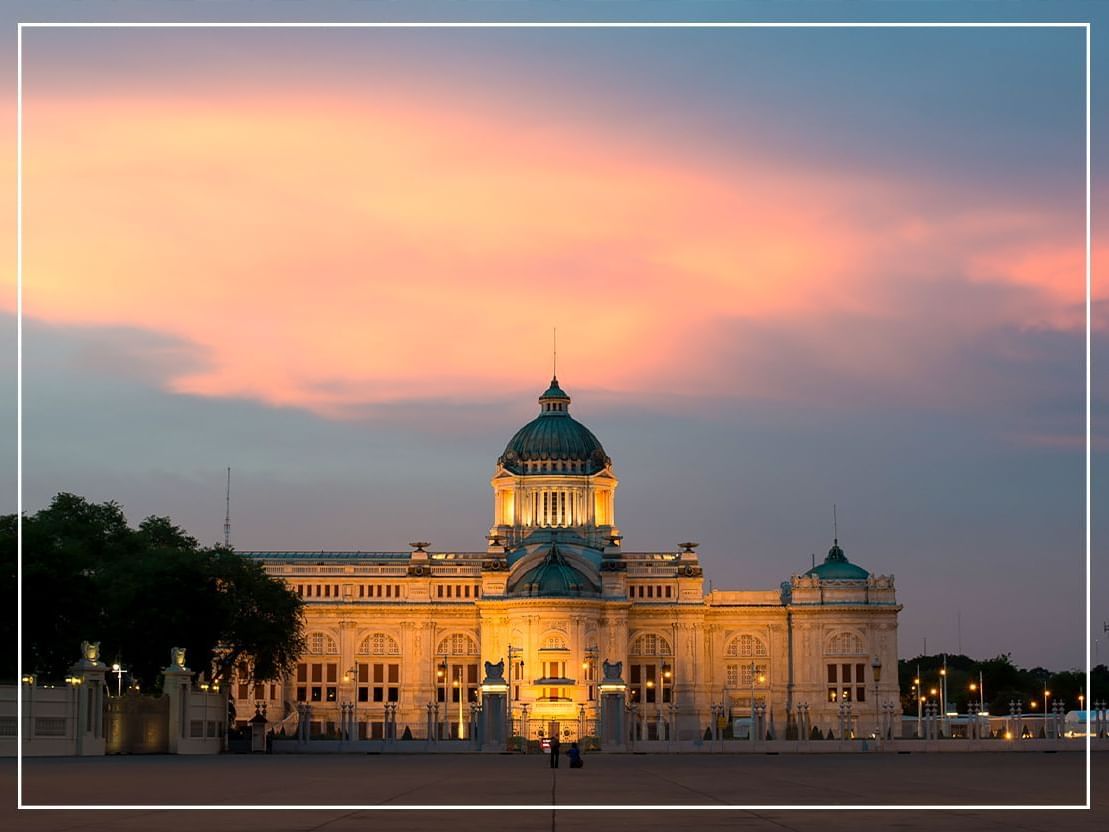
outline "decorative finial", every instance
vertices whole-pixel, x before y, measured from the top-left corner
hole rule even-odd
[[[552,367],[552,377],[557,380],[557,328],[553,328],[552,339],[553,346]]]
[[[838,546],[838,521],[836,508],[836,504],[833,504],[834,531],[834,544]]]
[[[683,542],[678,544],[679,547],[682,548],[685,553],[692,553],[699,545],[699,543],[689,541],[691,542]]]
[[[416,552],[424,552],[426,547],[430,545],[430,542],[424,541],[418,541],[414,542],[410,542],[409,545],[413,547]]]

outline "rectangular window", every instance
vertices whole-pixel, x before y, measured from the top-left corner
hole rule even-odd
[[[383,696],[383,687],[374,687],[373,692],[374,693],[373,700],[375,702],[380,702],[384,701]]]
[[[392,684],[399,684],[399,664],[391,664],[387,666],[388,672],[387,681]]]
[[[297,665],[297,670],[296,681],[299,683],[303,683],[307,682],[307,666],[304,662]]]
[[[238,688],[237,699],[246,700],[248,697],[249,686],[245,683],[239,683]]]
[[[311,681],[315,683],[323,681],[323,665],[318,663],[313,663],[311,666]]]
[[[834,703],[838,701],[838,693],[836,688],[831,688],[831,686],[828,690],[828,702]]]
[[[369,688],[365,686],[359,686],[358,691],[358,702],[369,702]]]
[[[365,596],[365,585],[360,584],[359,587],[359,598],[364,598]]]
[[[265,698],[265,686],[261,683],[257,683],[254,688],[254,698],[257,700],[261,700]]]
[[[392,597],[393,593],[392,592],[393,586],[391,585],[386,585],[385,589],[386,591],[386,597]]]
[[[329,585],[325,585],[324,588],[324,597],[330,597],[331,593],[331,586]]]
[[[851,688],[842,688],[841,695],[842,701],[847,702],[851,702]]]
[[[671,598],[672,596],[672,588],[669,584],[665,588],[665,597],[667,598]]]
[[[866,701],[865,694],[865,687],[861,685],[856,688],[856,697],[855,701],[861,703]]]
[[[437,588],[437,597],[440,598],[444,597],[444,589],[442,585],[438,585]]]
[[[470,587],[471,586],[467,585],[464,588],[464,597],[469,599],[470,595]]]
[[[393,686],[387,687],[387,696],[389,702],[395,702],[399,701],[399,687]]]
[[[394,597],[399,598],[401,597],[401,585],[394,585]]]
[[[856,671],[855,681],[860,684],[865,682],[865,670],[866,666],[865,663],[859,663],[855,665]]]
[[[384,680],[384,665],[379,663],[373,665],[373,682],[376,684],[381,684]]]
[[[735,664],[731,664],[726,666],[726,686],[732,688],[738,687],[739,683],[739,667]]]
[[[301,702],[307,701],[307,686],[297,686],[296,691],[296,701]]]
[[[269,686],[269,700],[275,700],[278,698],[276,692],[276,685],[271,683]]]
[[[480,598],[481,587],[479,586],[475,586],[475,598]]]
[[[335,683],[337,680],[337,664],[333,663],[329,663],[327,666],[327,677],[326,681],[329,683]]]
[[[326,689],[327,701],[332,702],[336,701],[337,695],[337,688],[329,685]]]
[[[827,667],[828,672],[827,677],[827,683],[833,684],[838,681],[837,676],[837,665],[833,664],[829,664]],[[829,701],[835,701],[834,699]]]
[[[842,665],[842,682],[846,683],[850,683],[852,680],[852,668],[851,664],[846,663]]]
[[[322,686],[311,686],[311,701],[316,702],[322,701]]]

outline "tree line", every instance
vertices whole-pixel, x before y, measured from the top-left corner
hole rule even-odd
[[[1092,691],[1086,689],[1086,676],[1083,670],[1051,671],[1043,667],[1021,668],[1012,662],[1010,654],[1006,653],[987,660],[977,660],[965,655],[923,655],[899,661],[899,681],[904,714],[915,714],[917,710],[915,679],[920,678],[920,692],[930,701],[939,702],[939,695],[933,695],[931,690],[939,690],[942,670],[946,659],[947,701],[961,713],[966,713],[970,705],[982,701],[989,713],[996,715],[1009,713],[1010,701],[1021,701],[1024,712],[1042,712],[1046,688],[1048,708],[1060,700],[1068,711],[1089,707],[1092,701],[1109,699],[1109,669],[1102,663],[1091,670]],[[986,695],[981,699],[980,683]]]
[[[47,508],[23,519],[22,607],[23,617],[23,668],[17,668],[14,654],[0,669],[0,675],[14,681],[19,672],[36,674],[43,682],[60,682],[78,657],[81,640],[100,641],[102,659],[110,664],[118,660],[145,689],[155,686],[169,660],[169,647],[185,647],[188,665],[214,681],[226,679],[238,664],[256,681],[277,680],[292,670],[304,649],[302,601],[283,582],[267,575],[261,565],[221,546],[203,547],[167,517],[149,516],[135,527],[130,526],[119,503],[95,503],[71,493],[58,493]],[[0,516],[0,575],[13,602],[16,588],[17,515]],[[15,642],[14,615],[5,620],[11,644]]]

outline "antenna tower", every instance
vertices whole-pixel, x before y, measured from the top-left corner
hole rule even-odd
[[[230,492],[231,468],[227,467],[227,474],[226,497],[226,510],[224,528],[224,548],[230,548],[230,536],[231,532],[230,511]]]

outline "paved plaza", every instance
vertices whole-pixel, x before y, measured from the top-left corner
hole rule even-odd
[[[1109,830],[1109,754],[1094,754],[1095,810],[976,812],[961,809],[869,812],[818,810],[742,809],[746,806],[824,804],[1083,804],[1086,756],[1070,752],[1053,754],[765,755],[588,755],[585,769],[551,771],[544,755],[441,755],[274,756],[53,758],[24,760],[24,801],[29,804],[250,804],[265,808],[297,803],[348,807],[328,810],[206,811],[25,810],[17,816],[11,806],[0,827],[33,830],[237,830],[350,830],[370,827],[408,829],[482,829],[510,824],[513,830],[636,829],[694,823],[705,828],[832,830],[860,828],[938,829]],[[486,804],[563,806],[622,804],[637,806],[736,806],[721,810],[584,810],[565,808],[504,811],[370,811],[348,808],[359,805],[436,807]],[[15,794],[15,762],[8,760],[0,768],[8,794]]]

